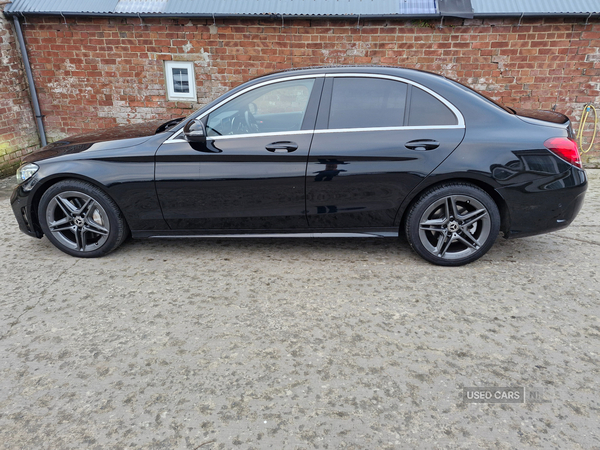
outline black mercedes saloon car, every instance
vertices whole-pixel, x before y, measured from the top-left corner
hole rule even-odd
[[[25,157],[17,175],[19,183],[10,200],[21,230],[32,237],[46,236],[59,249],[73,256],[98,257],[115,250],[130,234],[133,238],[187,236],[397,236],[404,233],[412,249],[429,262],[453,267],[475,261],[490,249],[500,232],[507,238],[540,234],[569,226],[582,206],[587,181],[568,117],[555,112],[506,109],[458,82],[439,75],[405,68],[347,66],[300,69],[271,74],[244,83],[186,118],[163,122],[149,122],[85,134],[55,142]]]

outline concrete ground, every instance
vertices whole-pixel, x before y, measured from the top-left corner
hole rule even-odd
[[[258,240],[159,240],[131,241],[104,259],[74,259],[54,249],[47,240],[30,239],[19,231],[8,202],[7,180],[0,182],[0,271],[0,448],[5,449],[355,449],[514,449],[519,448],[600,449],[600,319],[600,170],[589,171],[590,185],[584,208],[571,228],[551,234],[509,241],[501,239],[482,260],[462,268],[442,268],[427,264],[394,239]],[[463,387],[524,387],[526,402],[506,404],[463,402]]]

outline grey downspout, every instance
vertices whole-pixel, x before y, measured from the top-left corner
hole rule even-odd
[[[38,131],[42,147],[47,145],[47,142],[40,107],[29,60],[20,24],[18,17],[15,15],[13,18],[18,41],[20,46],[21,53],[29,85],[34,112],[36,119]]]

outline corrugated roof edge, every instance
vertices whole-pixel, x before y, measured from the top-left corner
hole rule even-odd
[[[389,8],[385,8],[379,12],[367,14],[360,13],[342,14],[296,13],[270,13],[260,12],[230,13],[196,12],[192,13],[174,12],[123,11],[119,11],[117,0],[100,0],[93,6],[86,6],[89,2],[84,1],[74,3],[80,6],[74,7],[70,1],[65,9],[65,2],[58,2],[63,8],[48,6],[44,10],[44,2],[33,0],[17,0],[6,5],[4,12],[5,16],[44,15],[80,16],[123,17],[143,17],[228,18],[279,18],[283,17],[307,19],[339,19],[350,18],[373,19],[388,19],[392,18],[401,19],[432,19],[451,16],[444,16],[438,12],[432,13],[419,13],[403,14],[394,12]],[[578,12],[543,11],[543,10],[534,11],[530,8],[523,8],[523,11],[492,11],[482,8],[478,11],[477,3],[473,3],[473,18],[506,17],[547,17],[576,16],[589,17],[600,14],[600,5],[589,7],[585,11],[583,4],[575,7],[583,9]]]
[[[5,16],[44,15],[69,16],[119,17],[137,17],[148,18],[152,17],[193,18],[279,18],[283,17],[308,19],[331,18],[336,18],[340,19],[349,18],[371,19],[378,18],[404,18],[408,19],[423,18],[439,18],[443,17],[439,13],[433,14],[348,14],[341,15],[321,14],[291,14],[269,13],[238,14],[206,13],[144,13],[122,12],[84,12],[62,11],[23,11],[10,9],[7,7],[4,11]]]
[[[360,14],[344,15],[300,15],[268,13],[260,14],[178,14],[152,13],[123,13],[101,12],[68,12],[54,11],[34,12],[9,10],[5,9],[3,12],[5,16],[9,17],[16,16],[32,16],[36,15],[41,16],[80,16],[103,17],[125,17],[148,18],[164,17],[173,18],[269,18],[320,19],[346,19],[344,18],[361,19],[434,19],[449,18],[453,16],[444,16],[438,13],[434,14],[420,14],[416,15],[396,14],[374,14],[364,15]],[[474,13],[472,18],[531,17],[591,17],[600,16],[600,11],[597,12],[539,13]]]

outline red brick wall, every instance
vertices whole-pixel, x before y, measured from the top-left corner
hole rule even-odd
[[[14,173],[21,157],[39,146],[39,139],[35,125],[34,117],[29,99],[29,93],[21,58],[15,38],[11,23],[3,16],[1,12],[7,2],[0,1],[0,177]]]
[[[154,118],[168,118],[184,115],[236,85],[258,75],[285,68],[330,64],[371,64],[396,65],[438,72],[485,92],[509,106],[539,109],[553,109],[571,116],[576,131],[584,103],[591,102],[600,108],[600,20],[592,17],[588,24],[578,19],[524,19],[474,20],[446,19],[440,29],[440,22],[382,20],[342,20],[285,20],[282,28],[280,19],[255,19],[233,20],[86,18],[36,17],[28,18],[24,30],[50,140],[92,129]],[[195,62],[198,104],[166,101],[163,60],[190,60]],[[584,156],[588,166],[600,165],[600,143]]]

